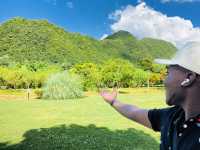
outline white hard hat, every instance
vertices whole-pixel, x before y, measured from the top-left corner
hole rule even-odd
[[[200,42],[189,42],[182,47],[184,48],[179,49],[175,55],[171,60],[165,59],[155,59],[155,62],[160,64],[173,65],[178,65],[189,70],[194,72],[198,74],[200,74]]]

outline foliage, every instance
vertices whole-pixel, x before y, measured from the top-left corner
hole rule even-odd
[[[149,38],[145,38],[140,40],[134,37],[133,35],[126,31],[119,31],[114,33],[103,40],[97,40],[88,36],[84,36],[78,33],[71,33],[55,25],[50,23],[46,20],[30,20],[20,17],[16,17],[5,22],[0,25],[0,82],[0,86],[5,86],[9,88],[26,88],[30,86],[32,88],[41,88],[46,80],[51,74],[65,70],[70,70],[78,75],[82,78],[84,90],[89,90],[97,88],[100,86],[106,86],[111,87],[115,86],[126,87],[142,86],[146,84],[147,73],[142,71],[149,71],[153,74],[149,77],[152,85],[160,84],[165,77],[166,69],[161,65],[154,64],[152,59],[161,57],[164,58],[168,58],[173,55],[176,49],[171,43],[161,40]],[[140,68],[141,70],[134,71],[134,68]]]
[[[8,88],[15,88],[13,89],[22,88],[29,88],[27,87],[34,88],[40,88],[48,77],[49,76],[52,74],[60,71],[60,68],[53,66],[49,66],[46,68],[42,70],[39,70],[36,72],[30,70],[25,66],[21,65],[23,66],[7,67],[0,67],[0,86],[5,86]]]
[[[20,68],[12,68],[8,69],[8,68],[1,67],[0,69],[1,75],[0,75],[1,77],[0,78],[5,82],[1,83],[5,85],[3,86],[7,86],[11,88],[24,88],[22,87],[27,88],[31,83],[31,78],[32,76],[30,71],[29,71],[25,68],[24,67]]]
[[[7,66],[7,68],[10,64],[11,66],[12,61],[10,59],[8,55],[4,55],[0,57],[0,66]]]
[[[146,58],[141,59],[141,62],[140,60],[139,64],[141,67],[142,68],[145,70],[151,71],[152,69],[153,63],[151,59],[146,57]]]
[[[35,72],[34,73],[33,79],[34,83],[33,81],[32,85],[35,89],[36,88],[41,88],[44,84],[44,83],[48,78],[50,76],[53,74],[60,72],[62,69],[60,67],[52,65],[53,66],[48,66],[47,68],[39,69]]]
[[[148,72],[141,69],[136,69],[134,72],[133,78],[132,82],[131,87],[142,87],[146,85],[147,85],[147,84],[149,77],[149,73]]]
[[[83,96],[82,86],[81,83],[80,79],[77,75],[68,73],[67,71],[63,71],[65,72],[58,73],[50,76],[46,82],[45,86],[43,88],[43,97],[47,99],[63,99],[78,98]]]
[[[162,81],[161,74],[157,73],[151,73],[150,78],[150,80],[149,78],[151,86],[156,85],[161,85],[162,83]]]
[[[128,87],[131,83],[131,81],[133,77],[134,66],[128,61],[127,61],[120,59],[111,59],[113,60],[109,60],[102,65],[101,70],[102,77],[101,82],[102,80],[103,84],[109,87],[115,87],[113,86],[124,87]]]
[[[38,62],[31,62],[33,63],[26,62],[25,65],[26,66],[28,70],[35,72],[40,70],[44,70],[48,68],[49,66],[50,65],[46,63],[41,61],[36,61]]]
[[[81,78],[82,76],[84,90],[94,90],[98,88],[101,78],[101,76],[99,68],[96,64],[90,63],[84,63],[80,64],[77,64],[70,69],[70,73],[71,72],[78,74]]]
[[[157,73],[159,73],[166,70],[166,66],[164,65],[156,64],[152,64],[152,72]]]
[[[0,27],[0,56],[8,56],[10,60],[23,64],[31,63],[30,68],[35,71],[39,67],[35,62],[43,62],[49,64],[58,64],[63,65],[63,68],[67,69],[71,66],[78,63],[92,62],[93,63],[101,63],[105,60],[116,58],[119,58],[128,60],[135,64],[145,57],[153,58],[158,57],[162,57],[167,58],[173,55],[176,50],[173,45],[165,41],[147,38],[140,40],[137,39],[128,32],[124,31],[120,31],[112,34],[105,39],[100,41],[87,36],[84,36],[78,33],[71,33],[55,25],[50,23],[46,20],[28,20],[20,17],[16,17],[1,24]]]
[[[36,96],[36,98],[41,99],[43,95],[43,90],[41,89],[35,89],[34,92]]]

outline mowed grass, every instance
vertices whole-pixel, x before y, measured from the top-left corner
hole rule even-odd
[[[33,100],[27,101],[26,99],[16,100],[0,100],[0,149],[27,150],[159,150],[159,134],[136,123],[123,117],[110,106],[106,103],[103,100],[97,93],[86,93],[86,97],[80,99],[60,100],[59,101],[53,100]],[[123,102],[136,105],[145,108],[160,108],[166,106],[164,100],[165,98],[163,89],[153,89],[142,88],[138,89],[120,89],[119,99]]]

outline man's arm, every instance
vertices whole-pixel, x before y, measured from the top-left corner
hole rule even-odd
[[[109,91],[103,90],[100,93],[100,94],[106,102],[112,105],[119,113],[128,118],[147,127],[152,129],[151,125],[148,115],[149,110],[141,109],[133,105],[125,104],[124,104],[118,100],[117,99],[117,90],[115,87],[112,92],[107,92]]]
[[[121,114],[127,118],[132,120],[147,127],[152,129],[151,124],[148,117],[148,110],[144,109],[141,109],[133,105],[125,104],[124,104],[118,100],[115,99],[112,106],[116,110]]]

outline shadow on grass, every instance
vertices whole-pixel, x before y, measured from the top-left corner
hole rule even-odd
[[[24,140],[19,143],[14,145],[10,145],[7,143],[0,143],[0,150],[159,150],[159,145],[156,140],[149,135],[141,131],[136,130],[131,128],[126,130],[118,130],[112,131],[107,128],[101,127],[97,127],[93,124],[86,126],[82,126],[74,124],[69,126],[63,125],[47,128],[35,129],[27,131],[24,135]]]

